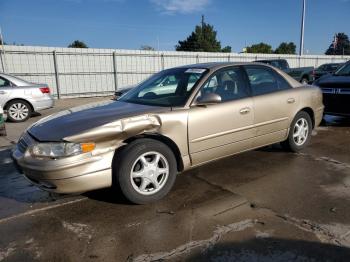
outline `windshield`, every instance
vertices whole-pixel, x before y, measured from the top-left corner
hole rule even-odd
[[[170,107],[179,106],[184,106],[194,87],[198,81],[207,71],[206,69],[196,68],[174,68],[172,69],[164,70],[152,76],[135,88],[126,93],[126,94],[118,99],[121,101],[132,103],[149,105]]]
[[[342,76],[350,76],[350,63],[346,63],[346,64],[339,68],[335,73],[335,75]]]

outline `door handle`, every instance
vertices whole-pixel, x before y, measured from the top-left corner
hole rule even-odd
[[[250,112],[250,108],[246,107],[247,108],[243,108],[239,111],[240,113],[241,114],[246,114]]]
[[[287,101],[287,103],[291,104],[295,102],[295,99],[293,98],[289,98]]]
[[[0,94],[6,94],[6,91],[0,91]]]

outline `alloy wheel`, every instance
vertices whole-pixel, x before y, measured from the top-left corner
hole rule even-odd
[[[21,103],[13,103],[8,109],[8,113],[11,118],[17,121],[19,121],[23,120],[27,118],[29,114],[29,109],[25,104]]]
[[[309,126],[308,122],[305,118],[301,118],[297,121],[296,122],[293,131],[293,138],[296,145],[299,146],[303,145],[307,140],[309,133]]]
[[[162,189],[166,183],[169,176],[169,165],[167,159],[163,155],[158,152],[147,152],[138,157],[134,162],[131,169],[130,175],[131,183],[133,187],[139,194],[146,195],[151,195],[156,193]]]

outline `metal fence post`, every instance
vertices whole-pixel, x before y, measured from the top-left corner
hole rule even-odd
[[[113,69],[114,79],[115,91],[117,91],[118,87],[117,71],[117,64],[116,57],[116,53],[114,50],[113,55]]]
[[[59,75],[57,61],[57,56],[56,51],[53,51],[54,68],[55,72],[56,87],[57,91],[57,98],[60,99],[60,88]]]
[[[164,55],[162,52],[161,57],[161,67],[163,71],[164,69]]]
[[[6,73],[5,72],[4,62],[3,59],[3,55],[2,54],[3,52],[0,48],[0,57],[2,69],[2,72]]]
[[[196,58],[196,63],[199,63],[199,55],[197,53]]]

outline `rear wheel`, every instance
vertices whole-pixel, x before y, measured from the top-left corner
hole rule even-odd
[[[288,139],[280,144],[286,149],[293,152],[298,152],[304,148],[309,144],[311,138],[312,130],[312,122],[311,118],[309,114],[303,111],[300,111],[295,117],[290,127],[288,138]]]
[[[114,164],[115,170],[114,176],[114,181],[118,182],[120,188],[125,197],[130,201],[137,204],[144,204],[156,201],[164,197],[171,189],[175,181],[177,170],[176,158],[170,148],[158,141],[151,139],[139,139],[129,144],[120,154],[115,160]]]
[[[31,107],[28,102],[20,100],[16,100],[9,102],[9,103],[6,107],[8,120],[12,122],[21,122],[25,121],[31,117],[32,111]]]

